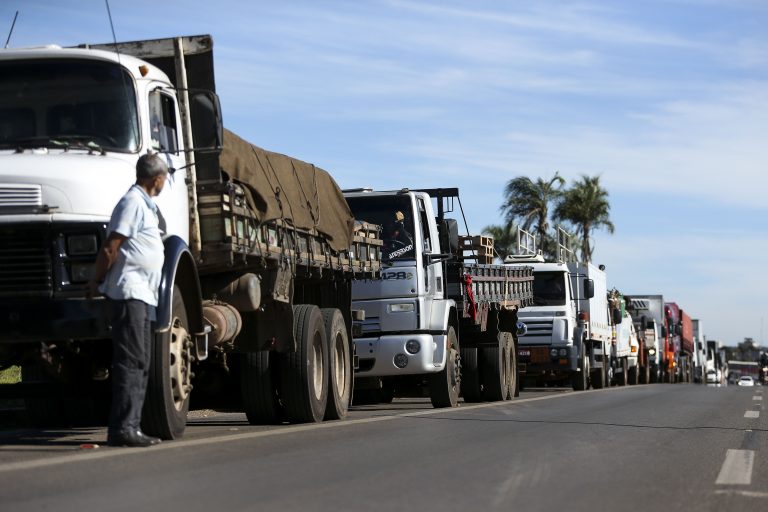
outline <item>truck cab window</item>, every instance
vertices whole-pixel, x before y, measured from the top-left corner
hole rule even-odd
[[[177,153],[178,151],[176,111],[174,101],[172,97],[162,93],[158,89],[149,93],[150,130],[152,146],[155,151]]]
[[[562,305],[566,304],[565,283],[565,274],[561,272],[535,272],[533,285],[534,301],[534,305]]]
[[[382,226],[382,237],[384,244],[382,251],[382,261],[391,261],[414,260],[415,254],[413,232],[414,234],[414,222],[411,204],[409,195],[401,196],[373,197],[350,197],[346,199],[355,219]]]
[[[422,232],[423,240],[423,250],[427,253],[432,253],[432,246],[430,234],[429,225],[426,209],[423,199],[418,199],[419,219]]]
[[[0,61],[0,147],[24,148],[35,147],[99,147],[109,151],[134,152],[138,147],[138,121],[133,80],[125,71],[111,63],[73,59],[31,59]]]

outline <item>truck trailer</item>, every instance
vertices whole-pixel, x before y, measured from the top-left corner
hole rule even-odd
[[[381,241],[376,226],[356,223],[336,183],[326,171],[307,163],[253,146],[222,127],[218,96],[215,92],[212,37],[206,35],[66,48],[0,49],[0,309],[4,318],[0,339],[0,365],[21,364],[23,381],[11,390],[24,398],[31,418],[41,424],[100,422],[109,404],[109,379],[103,380],[111,359],[110,332],[105,299],[86,300],[84,292],[113,207],[135,179],[135,164],[141,153],[159,153],[168,163],[171,175],[157,200],[165,225],[165,254],[142,429],[167,440],[183,435],[194,386],[197,398],[245,411],[251,423],[308,422],[345,417],[352,390],[353,365],[351,292],[353,280],[379,278]]]
[[[519,310],[530,305],[533,299],[533,276],[531,267],[523,265],[509,266],[492,264],[492,239],[488,237],[459,237],[457,220],[446,217],[460,196],[458,188],[382,190],[360,189],[346,191],[347,202],[357,218],[383,227],[382,275],[380,281],[355,281],[352,288],[353,307],[366,313],[361,332],[353,338],[360,363],[355,375],[355,384],[365,402],[389,401],[395,396],[429,396],[434,407],[456,407],[461,394],[466,402],[508,400],[517,394],[516,355]]]

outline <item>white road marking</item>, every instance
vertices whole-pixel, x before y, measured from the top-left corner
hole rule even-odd
[[[755,392],[759,394],[762,394],[763,392],[763,390],[756,390]]]
[[[753,411],[749,410],[751,411],[746,411],[744,415],[745,418],[759,418],[760,413],[758,412],[760,411]]]
[[[751,450],[741,450],[729,449],[716,481],[716,485],[750,485],[752,478],[752,472],[755,452]]]
[[[754,396],[752,397],[753,401],[762,401],[763,397],[761,396]]]
[[[728,495],[737,495],[746,497],[761,498],[768,498],[768,492],[748,491],[729,489],[721,489],[715,491],[715,494]]]
[[[236,434],[228,434],[210,438],[164,442],[158,445],[148,448],[107,448],[84,452],[79,451],[65,455],[48,457],[41,459],[22,461],[0,465],[0,474],[7,472],[14,471],[40,468],[82,461],[89,461],[135,454],[145,454],[161,451],[216,444],[275,436],[310,431],[349,427],[357,425],[381,422],[411,417],[429,416],[438,414],[462,412],[471,410],[514,405],[578,395],[586,392],[564,393],[531,398],[471,405],[462,405],[458,408],[442,409],[432,409],[421,411],[352,420],[335,421],[282,427],[254,432],[247,432]],[[618,387],[600,391],[602,392],[625,388]],[[588,393],[595,394],[595,390]]]

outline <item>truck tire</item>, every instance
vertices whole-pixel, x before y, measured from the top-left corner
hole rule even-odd
[[[276,381],[279,370],[276,352],[266,350],[262,351],[244,353],[241,361],[240,374],[241,394],[244,411],[250,424],[276,424],[281,422],[283,417],[282,407],[279,400]]]
[[[457,407],[461,388],[461,373],[459,357],[459,350],[457,337],[453,327],[449,327],[447,338],[447,351],[445,368],[440,372],[430,375],[429,380],[430,397],[433,407],[438,408]]]
[[[173,294],[171,327],[167,332],[154,335],[146,396],[142,416],[142,428],[147,434],[169,440],[181,437],[185,430],[191,392],[191,371],[193,342],[188,331],[188,318],[184,300],[179,287],[174,283]]]
[[[508,370],[509,377],[508,378],[508,390],[506,399],[509,400],[519,396],[519,389],[516,358],[516,349],[513,342],[511,342],[508,351],[507,359],[509,363]],[[511,333],[509,337],[512,337]]]
[[[621,358],[621,364],[622,370],[620,374],[615,378],[617,386],[626,386],[628,383],[628,363],[627,358]]]
[[[352,373],[351,348],[346,326],[342,313],[338,309],[332,308],[321,309],[322,317],[329,349],[329,363],[328,396],[326,410],[324,419],[329,420],[343,419],[347,416],[349,407],[353,377]]]
[[[498,344],[495,346],[481,348],[481,363],[482,365],[481,376],[483,387],[483,396],[486,401],[502,401],[507,399],[510,387],[511,364],[510,359],[511,347],[513,343],[511,334],[506,332],[500,332],[498,336]]]
[[[639,369],[637,365],[636,365],[628,369],[628,384],[631,385],[637,385],[639,381],[639,373],[638,371]]]
[[[609,360],[606,362],[607,356],[604,356],[602,368],[593,369],[590,373],[590,383],[594,389],[601,389],[610,387],[610,381],[612,373]]]
[[[584,391],[588,389],[590,376],[589,363],[589,359],[586,353],[582,350],[581,360],[578,362],[580,371],[572,372],[571,375],[571,386],[574,391]]]
[[[460,349],[461,359],[461,393],[466,403],[473,403],[482,401],[482,387],[480,377],[479,355],[477,347],[463,347]]]
[[[638,378],[640,384],[649,384],[650,374],[648,366],[640,366],[639,369],[639,374]]]
[[[294,317],[294,335],[297,345],[297,351],[280,355],[281,381],[281,397],[287,418],[294,423],[321,422],[325,414],[328,397],[328,343],[320,309],[314,305],[298,305],[293,307]]]

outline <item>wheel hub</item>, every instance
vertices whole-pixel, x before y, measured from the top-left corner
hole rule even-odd
[[[170,353],[170,372],[172,392],[174,401],[174,405],[177,410],[181,410],[184,402],[190,394],[191,388],[191,348],[192,342],[188,332],[179,319],[176,318],[171,329],[169,353]]]

